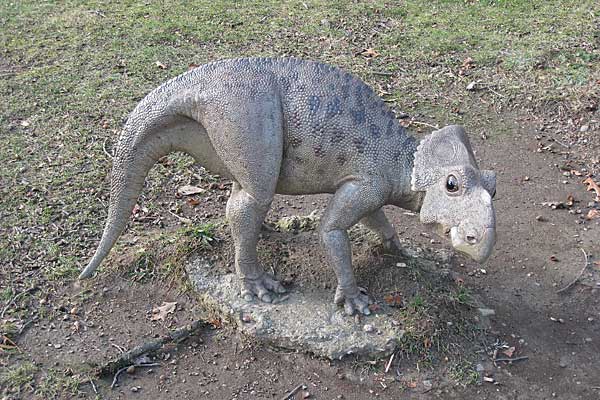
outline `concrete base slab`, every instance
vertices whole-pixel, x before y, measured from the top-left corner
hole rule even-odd
[[[345,315],[342,308],[333,304],[333,291],[320,290],[316,289],[304,292],[295,289],[275,300],[274,304],[268,304],[257,301],[247,302],[240,298],[240,287],[234,274],[221,274],[208,260],[198,259],[188,264],[187,270],[190,280],[197,291],[203,306],[208,310],[234,325],[240,332],[261,342],[276,347],[309,352],[319,356],[331,359],[340,359],[346,356],[355,355],[367,358],[377,358],[389,355],[395,350],[404,333],[399,324],[383,312],[365,318]]]

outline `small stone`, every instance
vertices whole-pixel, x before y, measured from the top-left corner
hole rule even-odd
[[[244,323],[249,323],[253,321],[251,316],[249,314],[243,313],[241,319]]]
[[[128,367],[126,371],[129,374],[134,374],[136,370],[136,369],[134,365],[132,365]]]
[[[568,359],[564,356],[560,358],[559,362],[559,366],[562,368],[566,368],[568,365]]]
[[[422,382],[425,389],[427,390],[431,390],[433,386],[432,382],[429,380],[425,380]]]
[[[478,311],[482,317],[487,317],[495,315],[495,311],[494,309],[486,308],[478,308]]]
[[[302,399],[307,399],[311,397],[311,394],[307,391],[303,391],[302,394]]]
[[[376,329],[370,324],[365,324],[363,327],[363,331],[367,333],[371,333]]]
[[[140,388],[136,386],[134,386],[129,389],[133,392],[138,392]]]
[[[397,267],[402,268],[406,268],[407,266],[407,264],[402,262],[398,262],[396,265]]]
[[[494,383],[495,382],[494,378],[485,376],[483,377],[483,381],[491,383]]]
[[[588,131],[590,127],[589,125],[585,124],[586,125],[582,125],[579,130],[581,132],[586,132]]]
[[[73,307],[72,309],[71,307],[70,313],[71,315],[75,315],[78,314],[78,309],[77,307]]]
[[[544,219],[544,216],[540,215],[537,215],[535,219],[540,222],[545,222],[547,221],[545,217]]]
[[[61,349],[62,347],[62,345],[60,344],[55,344],[52,346],[56,349]]]

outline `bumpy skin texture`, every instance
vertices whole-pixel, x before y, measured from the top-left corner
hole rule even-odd
[[[280,59],[257,59],[220,60],[197,68],[164,83],[142,100],[129,117],[117,147],[113,167],[109,213],[101,242],[94,256],[79,278],[89,277],[108,253],[123,230],[149,170],[158,158],[172,151],[186,151],[208,169],[235,181],[226,211],[234,240],[236,270],[242,286],[242,296],[249,300],[255,296],[266,302],[285,290],[274,278],[263,271],[258,262],[256,248],[260,228],[275,194],[299,194],[334,193],[321,221],[320,239],[338,279],[335,301],[350,314],[358,311],[369,315],[369,298],[357,286],[352,270],[350,244],[346,230],[359,221],[377,232],[388,248],[399,251],[398,236],[380,208],[387,203],[418,211],[423,203],[428,204],[426,223],[437,223],[454,228],[457,243],[461,232],[468,231],[471,254],[488,255],[494,240],[473,239],[471,233],[482,231],[481,226],[495,227],[495,220],[477,220],[494,214],[491,202],[481,196],[484,182],[495,187],[495,178],[492,172],[479,171],[465,135],[450,136],[459,156],[441,161],[427,158],[440,156],[421,145],[424,157],[418,157],[417,140],[407,134],[386,105],[366,84],[344,71],[327,65],[290,58]],[[459,196],[453,195],[450,216],[438,210],[450,198],[443,190],[447,172],[457,170],[467,177],[462,180],[471,186]],[[441,129],[433,141],[443,146],[447,131]],[[460,226],[460,216],[472,216],[468,225]],[[461,207],[459,199],[466,199],[467,207]],[[453,132],[462,128],[448,127]]]

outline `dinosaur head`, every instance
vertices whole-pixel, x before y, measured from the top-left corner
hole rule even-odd
[[[484,262],[490,255],[495,242],[495,213],[492,200],[495,194],[496,179],[493,171],[478,169],[470,144],[463,127],[452,125],[436,131],[422,139],[416,151],[411,181],[412,190],[425,192],[420,212],[420,219],[423,223],[435,225],[442,234],[449,234],[454,248],[479,262]]]

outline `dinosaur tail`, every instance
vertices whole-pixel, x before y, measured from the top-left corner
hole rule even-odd
[[[194,112],[197,108],[194,96],[185,96],[185,88],[193,81],[198,81],[201,67],[164,83],[146,96],[136,107],[130,115],[115,150],[111,179],[111,185],[108,215],[100,243],[93,257],[81,273],[79,279],[89,278],[107,255],[126,226],[134,206],[142,190],[147,174],[158,159],[174,151],[182,151],[192,155],[198,162],[202,161],[197,151],[203,145],[201,132],[205,130],[195,117]]]
[[[146,176],[151,168],[159,158],[169,153],[173,150],[172,144],[165,138],[155,135],[147,135],[146,140],[136,141],[136,135],[128,132],[126,128],[119,141],[113,162],[109,208],[108,215],[100,243],[93,257],[79,276],[79,280],[90,277],[107,255],[126,226],[134,206],[143,188]]]

